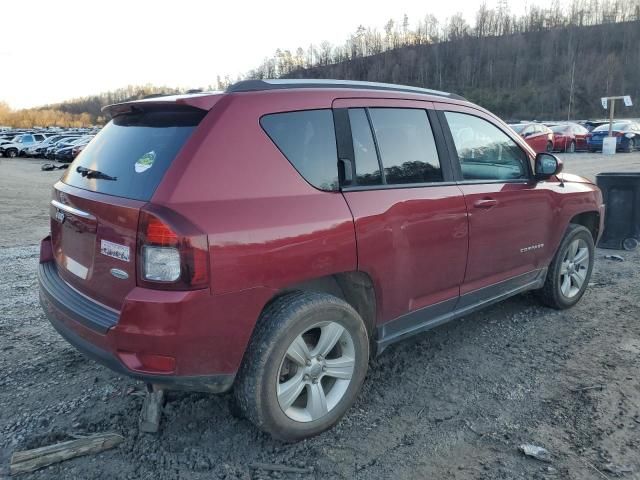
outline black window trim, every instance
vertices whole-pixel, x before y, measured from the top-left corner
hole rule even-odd
[[[341,189],[341,181],[339,173],[338,163],[340,156],[340,149],[341,143],[338,137],[338,130],[336,127],[335,109],[329,107],[325,108],[312,108],[269,112],[259,116],[258,123],[261,129],[267,137],[282,155],[306,183],[319,192],[330,193],[339,193]],[[336,144],[336,155],[335,164],[338,180],[338,185],[336,189],[322,189],[312,184],[302,173],[280,148],[273,138],[269,134],[262,123],[262,119],[267,116],[287,113],[306,112],[309,111],[327,111],[330,113],[334,129],[334,137]]]
[[[352,185],[343,185],[341,182],[341,190],[345,192],[354,191],[383,190],[413,188],[419,188],[443,186],[453,186],[458,183],[451,162],[449,149],[446,143],[446,138],[439,118],[435,110],[426,107],[388,106],[377,106],[373,105],[369,107],[358,106],[346,107],[341,107],[333,110],[364,109],[373,139],[380,169],[382,182],[386,182],[377,140],[370,116],[369,111],[370,108],[381,108],[404,109],[421,110],[425,111],[429,123],[433,134],[443,179],[442,181],[401,184],[390,184],[384,183],[377,185],[358,185],[356,176],[355,155],[352,148],[350,159],[352,163],[354,175],[354,179]],[[336,130],[336,139],[340,135],[345,135],[345,130]],[[352,145],[353,139],[351,136],[351,129],[349,126],[349,140]]]
[[[504,129],[499,125],[486,119],[485,117],[466,111],[446,110],[437,110],[437,114],[442,128],[444,132],[445,142],[449,151],[450,162],[454,173],[455,183],[459,185],[476,184],[529,184],[534,181],[534,177],[531,165],[531,158],[528,152]],[[485,121],[489,123],[501,131],[517,145],[524,154],[526,158],[527,177],[519,179],[504,179],[486,180],[482,179],[478,180],[465,180],[463,177],[460,162],[452,135],[445,114],[447,112],[463,114],[475,117]]]

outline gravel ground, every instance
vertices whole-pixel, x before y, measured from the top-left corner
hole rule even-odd
[[[48,324],[38,306],[35,273],[38,255],[37,240],[47,233],[49,188],[61,172],[39,172],[40,160],[0,159],[0,264],[4,273],[0,289],[0,477],[7,475],[11,452],[46,445],[86,433],[112,431],[122,434],[126,441],[114,450],[70,460],[22,477],[35,479],[100,478],[209,479],[213,478],[512,479],[616,479],[615,466],[629,467],[623,478],[640,479],[640,273],[640,252],[599,251],[590,287],[582,301],[570,311],[559,312],[539,306],[533,294],[522,295],[393,347],[373,363],[358,402],[332,431],[292,446],[276,442],[230,414],[228,397],[170,391],[159,435],[139,434],[136,423],[142,400],[142,386],[86,359],[60,338]],[[597,171],[640,170],[640,154],[600,155],[577,154],[563,156],[568,171],[593,177]],[[248,467],[253,462],[313,467],[312,475],[270,473]],[[545,446],[552,454],[551,464],[528,458],[517,451],[521,442]],[[625,262],[605,261],[604,254],[621,253]]]

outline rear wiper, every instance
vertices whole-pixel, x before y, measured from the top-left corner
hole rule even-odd
[[[118,177],[111,176],[97,170],[93,170],[82,166],[78,166],[75,170],[79,173],[84,177],[91,179],[93,178],[100,179],[116,181]]]

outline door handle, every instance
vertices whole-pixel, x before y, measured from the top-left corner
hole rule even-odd
[[[474,204],[473,204],[475,208],[481,208],[488,209],[493,207],[497,205],[498,201],[494,199],[482,199],[474,202]]]

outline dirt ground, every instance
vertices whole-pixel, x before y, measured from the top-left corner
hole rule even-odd
[[[114,431],[123,435],[126,441],[113,450],[67,461],[21,477],[27,479],[110,479],[114,478],[169,479],[256,478],[461,479],[640,479],[640,251],[622,252],[598,249],[595,270],[587,293],[575,308],[561,312],[539,306],[533,294],[525,294],[390,348],[372,365],[359,400],[334,430],[295,445],[280,444],[259,432],[246,421],[231,417],[228,397],[170,391],[159,435],[141,434],[137,428],[142,386],[88,360],[66,343],[47,322],[37,302],[36,272],[39,239],[48,232],[48,204],[50,188],[61,172],[40,172],[41,160],[1,159],[0,164],[0,263],[3,275],[0,284],[0,477],[8,476],[8,460],[14,451],[42,446],[88,433]],[[640,170],[640,153],[605,157],[599,154],[562,155],[566,170],[593,178],[600,171]],[[314,468],[309,475],[266,472],[249,467],[255,462]],[[523,442],[546,447],[552,455],[550,464],[526,457],[517,450]],[[604,259],[606,254],[621,254],[623,263]]]

